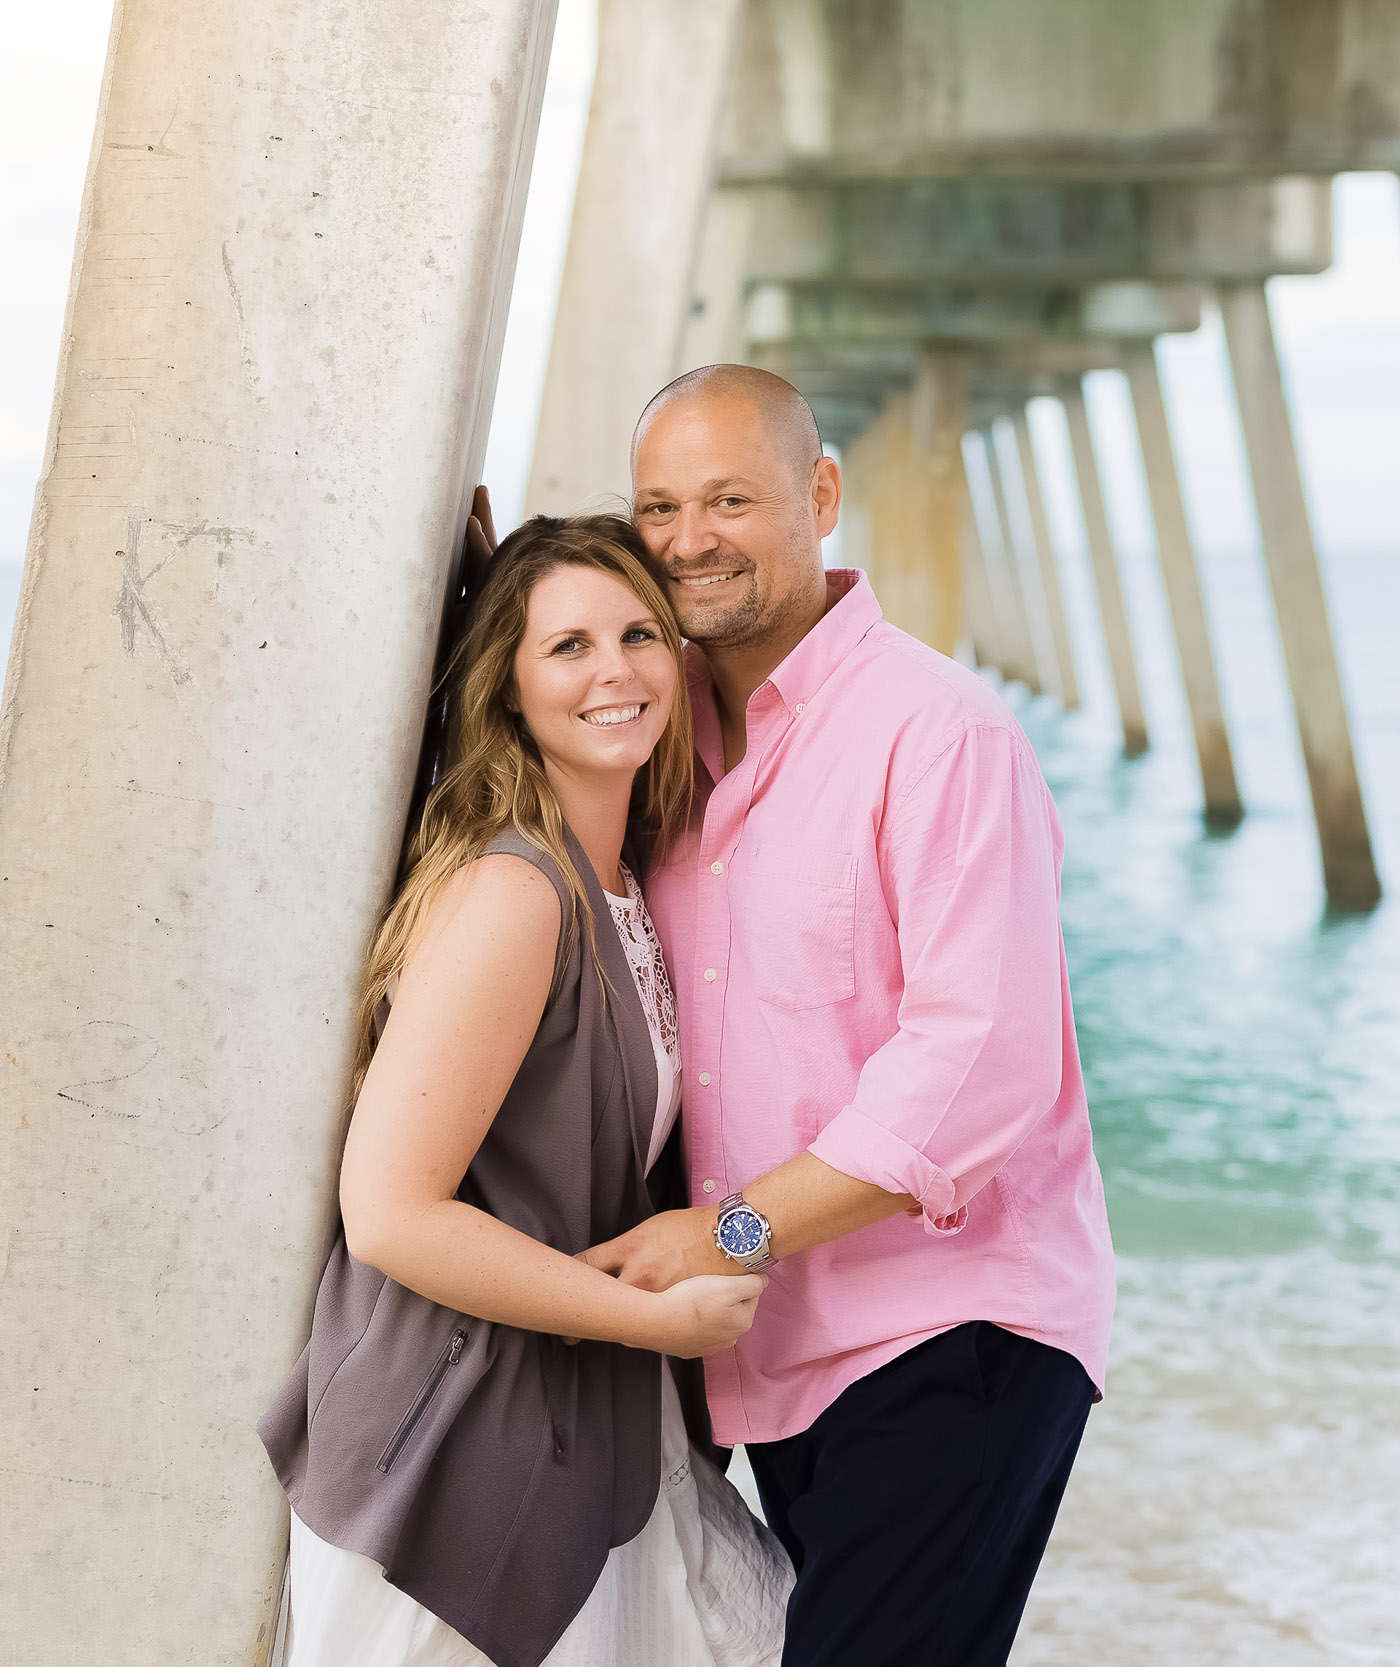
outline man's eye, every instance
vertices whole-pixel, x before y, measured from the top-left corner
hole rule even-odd
[[[720,507],[741,507],[747,502],[743,498],[734,496],[728,496],[719,500]]]
[[[674,505],[657,502],[645,506],[639,511],[640,515],[656,518],[674,511]]]

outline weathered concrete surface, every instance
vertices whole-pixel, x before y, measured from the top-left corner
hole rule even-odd
[[[1101,483],[1081,383],[1076,377],[1064,379],[1059,391],[1064,406],[1086,532],[1086,537],[1112,679],[1123,731],[1125,755],[1134,756],[1147,750],[1148,738],[1127,615],[1124,604],[1115,551],[1105,509]]]
[[[1290,177],[1195,184],[944,178],[816,182],[785,186],[721,187],[716,201],[747,200],[755,218],[747,272],[752,280],[921,284],[971,282],[1029,287],[1120,278],[1199,282],[1321,271],[1331,263],[1331,189],[1329,179]]]
[[[868,179],[895,175],[1193,179],[1400,168],[1400,8],[1370,0],[1050,0],[920,0],[749,0],[722,142],[726,179],[798,181],[820,173]],[[793,39],[802,40],[803,75],[792,73]]]
[[[1154,521],[1159,559],[1203,784],[1205,815],[1213,824],[1234,825],[1243,814],[1219,688],[1206,613],[1155,356],[1151,345],[1128,349],[1123,364],[1131,392]]]
[[[5,985],[0,1187],[7,1211],[0,1280],[0,1390],[7,1434],[1,1529],[0,1659],[42,1667],[249,1667],[265,1657],[286,1518],[252,1425],[301,1347],[331,1214],[359,959],[395,869],[449,564],[485,439],[554,13],[553,0],[453,1],[415,12],[369,0],[331,8],[125,0],[113,37],[80,233],[56,399],[0,726],[0,978]]]
[[[713,148],[739,0],[715,0],[701,7],[683,0],[599,0],[598,63],[526,501],[527,512],[566,513],[630,496],[629,445],[636,419],[649,398],[675,373],[682,349],[702,224],[713,178]]]
[[[1224,288],[1220,301],[1265,554],[1319,836],[1325,883],[1330,903],[1343,908],[1370,908],[1380,895],[1326,603],[1281,377],[1266,296],[1261,285]]]
[[[791,284],[768,280],[751,288],[745,318],[745,333],[751,349],[786,343],[796,347],[834,342],[916,346],[928,342],[986,343],[1031,342],[1050,336],[1076,341],[1094,337],[1149,338],[1164,332],[1195,330],[1200,324],[1200,290],[1192,285],[1167,286],[1138,281],[1114,281],[1074,288],[1065,286],[986,289],[972,285],[825,283]]]
[[[749,193],[711,193],[706,211],[697,263],[675,368],[676,374],[705,365],[742,361],[745,352],[744,333],[745,287],[756,217],[756,201]]]

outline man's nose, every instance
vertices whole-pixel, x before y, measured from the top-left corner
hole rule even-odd
[[[701,506],[692,505],[681,508],[671,530],[670,553],[675,559],[688,560],[712,552],[717,546],[717,540],[705,509]]]

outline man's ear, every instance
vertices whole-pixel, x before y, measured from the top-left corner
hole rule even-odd
[[[824,538],[834,529],[838,521],[843,485],[840,467],[832,457],[824,454],[814,467],[811,488],[814,516],[819,535]]]

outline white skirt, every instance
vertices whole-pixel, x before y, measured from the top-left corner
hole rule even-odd
[[[691,1451],[671,1374],[663,1370],[662,1477],[659,1497],[648,1523],[635,1539],[613,1550],[589,1598],[547,1657],[545,1667],[777,1667],[782,1649],[785,1606],[794,1579],[790,1563],[774,1535],[754,1519],[739,1494],[707,1460]],[[289,1573],[290,1613],[282,1650],[275,1651],[272,1667],[492,1667],[488,1658],[452,1628],[386,1580],[377,1562],[323,1542],[293,1514]]]

